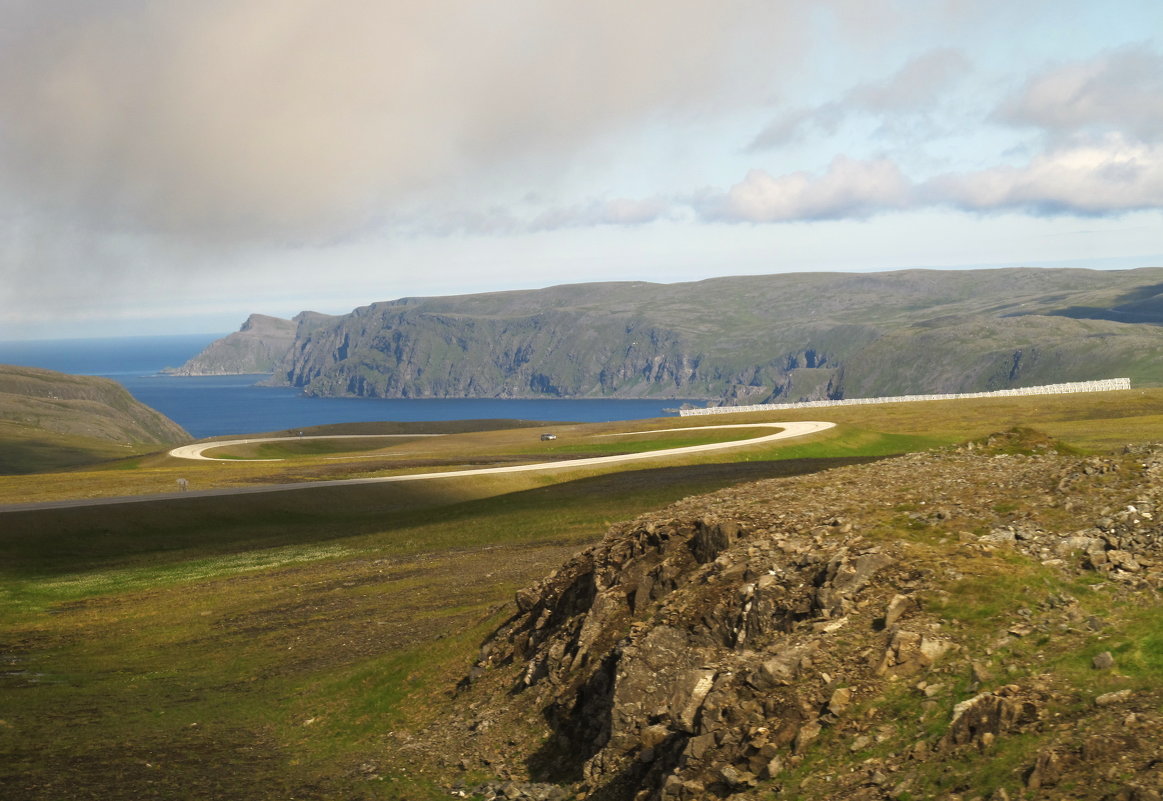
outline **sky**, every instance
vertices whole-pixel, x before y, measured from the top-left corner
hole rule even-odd
[[[796,0],[424,0],[0,0],[0,340],[231,331],[253,312],[288,317],[304,309],[338,314],[375,301],[609,280],[689,281],[720,275],[1022,265],[1118,269],[1163,265],[1163,4],[1155,0]]]

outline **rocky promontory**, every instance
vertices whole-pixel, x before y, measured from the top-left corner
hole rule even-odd
[[[259,314],[251,314],[238,331],[216,341],[180,367],[164,369],[165,374],[185,376],[270,374],[282,361],[292,346],[300,327],[310,328],[328,319],[327,315],[305,311],[290,320]]]
[[[514,616],[485,642],[459,693],[457,714],[408,743],[466,776],[457,787],[491,798],[706,799],[796,798],[857,800],[1070,798],[1109,801],[1156,801],[1163,782],[1163,648],[1158,635],[1163,603],[1163,448],[1136,448],[1114,457],[1082,457],[1059,452],[1051,441],[1030,432],[1013,432],[959,448],[725,489],[613,527],[603,540],[516,596]],[[485,784],[467,777],[494,774]]]

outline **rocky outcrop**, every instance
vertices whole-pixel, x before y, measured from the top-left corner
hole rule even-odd
[[[1151,375],[1163,362],[1163,330],[1145,318],[1103,314],[1097,297],[1116,310],[1163,282],[1163,271],[1018,270],[749,276],[667,285],[641,283],[589,284],[453,297],[413,298],[373,304],[315,326],[299,326],[295,340],[273,372],[272,383],[302,388],[308,394],[377,397],[648,397],[707,399],[730,404],[990,390],[1128,375]]]
[[[1163,776],[1163,764],[1150,756],[1160,744],[1159,692],[1119,677],[1117,652],[1088,653],[1092,637],[1114,623],[1086,610],[1111,607],[1065,593],[1089,575],[1133,607],[1156,604],[1163,585],[1163,521],[1154,517],[1163,499],[1163,449],[1134,450],[1110,459],[1068,457],[1031,432],[1014,432],[962,448],[724,490],[618,526],[538,584],[516,593],[516,613],[485,642],[461,689],[467,730],[451,729],[465,765],[502,766],[507,778],[556,783],[581,799],[757,799],[759,791],[822,799],[964,798],[949,788],[985,788],[990,797],[1058,798],[1055,787],[1089,788],[1077,798],[1146,798]],[[1012,772],[986,781],[971,765],[1002,749],[1029,748]],[[514,733],[535,717],[544,722],[544,737],[516,762]],[[1040,578],[1017,597],[1004,594],[1014,575]],[[1106,770],[1110,753],[1126,748],[1119,771]],[[1079,685],[1075,662],[1093,674],[1093,685]],[[981,596],[984,577],[996,583],[995,597]]]
[[[860,695],[859,681],[820,680],[816,664],[824,653],[831,662],[848,628],[858,617],[870,628],[875,615],[863,592],[876,575],[899,569],[899,549],[871,544],[840,521],[822,521],[818,532],[786,537],[761,534],[734,520],[680,518],[624,527],[541,584],[518,595],[520,614],[486,646],[474,671],[478,675],[491,666],[515,661],[525,665],[514,691],[534,696],[558,737],[552,746],[563,777],[573,775],[591,785],[652,786],[662,798],[703,798],[708,791],[721,796],[779,774],[786,759],[803,753],[823,729],[846,713]],[[932,665],[944,653],[945,643],[898,627],[888,647],[893,671],[905,675],[913,665]]]

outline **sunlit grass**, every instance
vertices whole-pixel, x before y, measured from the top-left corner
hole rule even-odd
[[[363,450],[354,447],[347,450],[303,452],[308,443],[256,445],[253,458],[280,458],[281,462],[195,462],[175,460],[161,455],[137,457],[89,469],[24,476],[0,476],[0,504],[71,498],[176,492],[178,479],[186,478],[191,489],[210,489],[257,484],[287,483],[496,463],[498,459],[532,462],[564,455],[588,455],[718,441],[738,436],[730,432],[656,434],[658,445],[602,442],[601,435],[650,429],[822,419],[840,423],[840,431],[815,435],[807,440],[743,447],[738,451],[668,459],[667,464],[716,463],[772,458],[796,458],[836,455],[884,455],[974,439],[1019,426],[1035,427],[1085,451],[1102,451],[1130,441],[1163,440],[1163,388],[1115,392],[870,405],[589,424],[536,424],[493,431],[468,431]],[[540,434],[548,429],[559,436],[557,441],[540,442]],[[368,429],[336,428],[336,432],[373,433]],[[366,458],[334,459],[343,453]],[[403,433],[415,433],[416,423]]]

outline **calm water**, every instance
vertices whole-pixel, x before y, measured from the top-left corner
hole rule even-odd
[[[678,406],[682,401],[606,400],[380,399],[308,398],[294,389],[253,386],[263,376],[178,377],[157,375],[162,368],[180,365],[221,335],[199,335],[0,343],[0,363],[40,367],[76,374],[106,376],[121,382],[138,400],[164,413],[196,437],[249,433],[343,422],[402,421],[428,421],[496,418],[590,422],[626,420],[665,416],[663,409]]]

